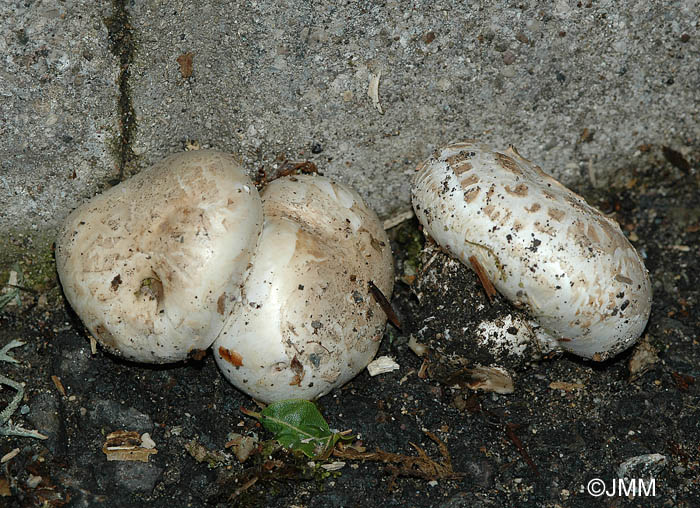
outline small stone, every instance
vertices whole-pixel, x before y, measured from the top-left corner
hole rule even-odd
[[[31,474],[30,473],[26,483],[28,488],[30,489],[34,489],[41,483],[42,479],[42,477],[37,475],[37,476]]]
[[[514,63],[515,61],[515,57],[514,53],[508,50],[503,53],[503,61],[505,65],[510,65]]]
[[[620,464],[616,471],[619,478],[626,478],[630,479],[637,478],[654,478],[658,476],[665,467],[668,461],[666,457],[661,454],[655,453],[636,456],[629,459]]]
[[[149,433],[143,433],[141,436],[141,446],[146,449],[154,449],[156,445]]]

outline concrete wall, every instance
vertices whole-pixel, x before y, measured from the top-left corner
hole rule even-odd
[[[56,1],[25,1],[1,0],[0,6],[0,154],[0,231],[17,230],[38,230],[53,226],[65,216],[67,212],[102,187],[105,181],[115,176],[115,165],[109,147],[119,136],[119,117],[116,105],[119,95],[116,79],[119,71],[118,63],[111,54],[104,20],[112,11],[110,3],[87,0],[62,2]]]
[[[661,157],[661,146],[669,146],[693,164],[700,160],[700,40],[697,1],[487,1],[349,2],[169,0],[97,1],[80,0],[4,1],[0,3],[0,193],[0,230],[22,235],[37,231],[50,236],[70,209],[112,181],[126,176],[191,143],[239,153],[252,172],[261,167],[271,170],[280,159],[312,159],[321,171],[354,185],[384,218],[409,206],[409,178],[415,166],[440,145],[464,138],[480,138],[502,148],[509,144],[573,187],[586,180],[604,186],[619,169],[644,166]],[[379,74],[380,113],[367,95],[371,74]],[[192,74],[182,64],[191,54]]]

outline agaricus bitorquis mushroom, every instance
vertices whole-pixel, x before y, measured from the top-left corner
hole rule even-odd
[[[91,334],[109,351],[126,359],[149,363],[164,363],[182,360],[197,351],[207,349],[216,338],[236,301],[240,299],[240,288],[262,228],[262,205],[256,188],[233,156],[215,150],[185,152],[171,156],[93,198],[73,211],[66,220],[56,242],[57,269],[66,297]]]
[[[501,152],[477,141],[467,141],[448,146],[438,151],[417,169],[412,188],[412,200],[416,214],[426,233],[453,256],[472,268],[515,306],[526,310],[532,318],[540,350],[564,350],[585,358],[603,361],[635,344],[645,327],[651,310],[651,288],[648,273],[639,255],[624,235],[618,225],[518,153],[513,146]]]

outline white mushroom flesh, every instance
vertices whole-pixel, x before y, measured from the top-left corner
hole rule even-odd
[[[277,179],[262,192],[265,222],[250,274],[245,283],[240,309],[233,312],[213,347],[216,360],[226,378],[237,387],[257,399],[265,402],[293,398],[315,399],[344,384],[368,365],[378,349],[387,318],[368,290],[370,280],[389,298],[393,288],[393,263],[389,242],[379,220],[354,190],[323,177],[307,175]]]
[[[221,330],[225,319],[240,296],[240,287],[262,228],[262,205],[256,189],[235,158],[223,153],[204,150],[183,153],[171,156],[99,195],[77,209],[67,219],[56,242],[57,269],[67,299],[92,334],[110,351],[125,358],[141,362],[162,363],[185,359],[191,351],[208,348]]]
[[[539,326],[537,332],[544,350],[554,347],[588,358],[603,360],[627,348],[636,341],[646,326],[651,306],[651,289],[648,274],[641,259],[615,222],[588,205],[584,200],[517,153],[513,147],[500,152],[474,140],[445,147],[420,166],[414,180],[412,194],[414,209],[425,231],[440,245],[468,266],[480,265],[497,290],[518,307],[526,308]]]

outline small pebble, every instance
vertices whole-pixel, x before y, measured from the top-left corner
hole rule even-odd
[[[34,489],[35,488],[39,485],[42,480],[42,476],[35,476],[31,474],[30,474],[28,479],[27,481],[27,485],[30,489]]]
[[[620,464],[616,471],[618,478],[639,478],[654,477],[658,476],[668,463],[668,459],[662,454],[655,453],[636,456],[629,459]]]

